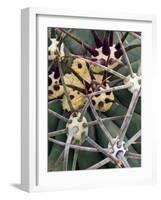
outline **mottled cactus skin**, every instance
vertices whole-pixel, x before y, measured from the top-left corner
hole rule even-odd
[[[48,171],[78,170],[91,169],[126,168],[127,167],[141,167],[141,93],[138,92],[141,90],[141,77],[139,73],[141,60],[141,33],[118,31],[74,29],[54,28],[48,28],[48,120],[49,118],[48,127]],[[121,140],[121,131],[125,129],[125,136]],[[107,163],[101,164],[104,159],[108,158],[108,155],[110,159]]]

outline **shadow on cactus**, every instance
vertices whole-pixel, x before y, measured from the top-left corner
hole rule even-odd
[[[119,168],[141,167],[141,69],[140,65],[141,61],[141,33],[135,32],[95,30],[56,28],[49,27],[48,30],[48,171],[58,171],[75,170],[96,169]]]

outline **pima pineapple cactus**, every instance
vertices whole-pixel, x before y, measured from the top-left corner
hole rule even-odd
[[[135,32],[73,29],[55,28],[48,28],[48,171],[78,170],[89,169],[97,169],[118,168],[141,167],[141,66],[141,33]]]

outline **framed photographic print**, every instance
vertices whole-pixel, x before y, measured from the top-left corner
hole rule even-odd
[[[21,181],[22,189],[29,191],[47,191],[78,188],[101,187],[123,184],[146,184],[155,182],[156,173],[155,166],[155,134],[152,128],[153,121],[152,98],[153,82],[151,74],[152,66],[155,70],[155,18],[151,16],[141,16],[116,14],[60,11],[49,9],[27,8],[22,10],[22,19],[21,23],[22,33],[22,110],[22,166]]]

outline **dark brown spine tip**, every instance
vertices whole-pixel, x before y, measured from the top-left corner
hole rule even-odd
[[[115,45],[115,49],[119,50],[121,47],[120,43],[118,43]]]
[[[98,51],[92,48],[88,47],[86,47],[87,51],[92,55],[95,57],[98,56],[99,52],[98,54]]]
[[[127,37],[128,36],[128,32],[126,32],[121,39],[122,44],[123,43]],[[115,46],[115,47],[118,51],[121,47],[120,43],[118,42]]]
[[[86,65],[88,69],[89,71],[90,69],[90,65],[86,60]]]
[[[127,37],[129,33],[130,32],[126,32],[121,39],[122,43],[124,42]]]
[[[102,82],[102,85],[105,86],[106,86],[106,79],[108,75],[108,72],[106,71],[104,71]]]
[[[96,32],[97,31],[92,30],[91,32],[92,32],[93,37],[95,41],[96,47],[99,48],[103,45],[101,40]]]
[[[108,55],[110,54],[110,49],[108,43],[109,42],[105,39],[103,43],[102,53],[107,56]]]
[[[121,49],[115,52],[115,56],[117,59],[121,57],[123,55],[123,51]]]
[[[109,45],[112,46],[113,46],[113,31],[109,32]]]
[[[84,80],[85,81],[83,81],[86,89],[87,89],[88,91],[91,86],[88,82]]]

